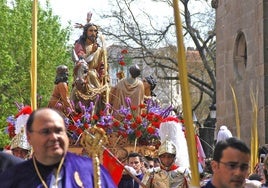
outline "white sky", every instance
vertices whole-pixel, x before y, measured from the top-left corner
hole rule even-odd
[[[112,8],[111,2],[116,3],[112,0],[49,0],[53,10],[54,14],[57,15],[61,18],[62,25],[65,26],[70,20],[72,25],[76,23],[80,23],[84,24],[86,21],[86,16],[89,11],[93,13],[92,22],[98,24],[96,25],[105,26],[105,21],[101,19],[97,16],[104,12],[111,11],[111,6]],[[135,0],[135,4],[131,4],[135,14],[139,15],[139,10],[142,10],[150,14],[157,22],[160,26],[162,21],[164,23],[166,18],[170,18],[174,15],[173,8],[165,3],[159,3],[153,2],[149,0]],[[191,12],[198,12],[207,7],[199,1],[194,1],[190,5]],[[70,42],[75,41],[83,32],[79,29],[74,28],[71,34]],[[38,0],[41,4],[45,4],[46,0]]]
[[[112,0],[49,0],[51,4],[55,14],[59,15],[62,19],[63,22],[67,22],[69,20],[76,22],[81,22],[81,21],[85,22],[86,15],[88,11],[94,12],[93,13],[93,17],[95,12],[99,14],[103,11],[109,11],[109,6],[110,8],[109,2],[110,4]],[[137,8],[141,9],[146,10],[154,15],[165,15],[170,14],[170,9],[172,12],[172,9],[167,5],[163,3],[152,3],[151,1],[145,0],[137,0]],[[41,4],[45,3],[46,0],[38,0]]]
[[[70,20],[73,26],[76,23],[86,23],[86,16],[89,11],[93,13],[92,20],[95,23],[101,26],[104,24],[97,15],[105,11],[109,11],[111,6],[109,4],[113,0],[49,0],[52,7],[54,14],[60,16],[63,26],[69,22]],[[137,0],[142,3],[137,3],[137,9],[142,9],[156,17],[160,17],[171,15],[173,14],[173,9],[166,4],[160,3],[153,3],[148,0]],[[81,35],[81,30],[75,28],[72,34],[71,41],[76,39]],[[40,4],[45,4],[46,0],[39,0]],[[146,5],[144,2],[146,1]]]

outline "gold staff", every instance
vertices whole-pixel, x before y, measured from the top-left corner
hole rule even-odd
[[[107,143],[108,141],[108,139],[104,130],[95,126],[83,131],[81,139],[81,144],[86,151],[93,160],[94,178],[94,188],[101,188],[100,171],[100,164],[99,157],[102,151],[102,145]]]
[[[200,187],[200,183],[198,167],[197,158],[197,152],[195,140],[195,134],[192,117],[192,109],[189,91],[187,75],[186,57],[185,54],[183,40],[182,26],[179,11],[179,5],[178,0],[173,0],[174,15],[176,28],[177,39],[178,53],[177,52],[178,66],[179,76],[181,85],[182,95],[183,111],[185,119],[186,126],[186,134],[190,163],[191,173],[192,171],[191,187]]]
[[[37,0],[35,0],[33,1],[32,14],[32,43],[31,62],[31,106],[34,111],[37,107],[37,15],[38,9]]]
[[[109,155],[115,159],[117,163],[124,167],[125,172],[131,176],[141,187],[145,188],[146,186],[134,175],[115,157],[104,145],[108,142],[108,139],[106,134],[104,130],[95,126],[93,127],[88,129],[83,132],[81,139],[81,144],[86,151],[93,160],[94,174],[94,188],[101,188],[100,171],[100,166],[99,168],[100,163],[99,158],[101,153],[105,150],[109,153]]]

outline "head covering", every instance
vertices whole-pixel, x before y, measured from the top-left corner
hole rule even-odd
[[[168,145],[166,144],[173,145],[170,143],[173,143],[176,149],[176,159],[175,164],[181,167],[189,168],[189,162],[188,149],[184,133],[182,129],[182,124],[177,117],[169,116],[162,121],[160,125],[159,133],[161,144],[159,148],[162,150],[161,147],[165,147],[161,145]],[[173,147],[168,148],[165,146],[166,147],[166,151],[171,152],[169,151],[174,152],[171,148]]]
[[[11,141],[10,148],[11,150],[15,148],[21,148],[26,150],[30,150],[31,148],[30,144],[28,143],[27,138],[25,132],[25,128],[24,128],[20,130],[22,131],[21,132],[14,136]]]
[[[221,141],[222,140],[226,140],[228,138],[232,137],[232,133],[230,131],[227,127],[228,126],[222,125],[219,130],[218,134],[217,135],[217,142]]]
[[[161,154],[167,153],[176,155],[176,148],[175,144],[171,141],[167,139],[167,140],[164,141],[160,146],[158,150],[158,156],[163,155]]]
[[[150,88],[152,92],[156,86],[157,82],[152,76],[149,76],[145,77],[146,81],[150,84]]]
[[[132,78],[136,78],[136,77],[140,76],[141,72],[141,71],[138,65],[135,64],[135,65],[130,66],[129,71],[129,72],[132,77]]]
[[[26,123],[29,117],[32,112],[32,110],[30,106],[24,106],[24,107],[20,109],[20,111],[16,114],[15,119],[16,117],[15,126],[15,136],[12,138],[11,143],[11,149],[13,149],[17,147],[28,150],[31,148],[27,140],[26,133]]]
[[[23,106],[17,114],[16,113],[15,119],[16,117],[15,126],[15,134],[17,134],[21,132],[21,129],[25,128],[26,124],[27,121],[29,117],[32,112],[32,110],[30,106],[24,106],[24,108]]]

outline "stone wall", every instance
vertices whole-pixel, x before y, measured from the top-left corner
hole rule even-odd
[[[266,48],[266,43],[264,37],[268,26],[263,25],[267,22],[268,14],[264,15],[268,7],[267,0],[218,0],[218,6],[216,9],[216,28],[217,50],[216,68],[217,86],[217,129],[223,124],[227,125],[232,132],[234,136],[237,136],[237,131],[235,109],[236,105],[239,113],[239,117],[241,128],[241,138],[249,144],[251,127],[255,118],[254,119],[252,98],[256,99],[257,103],[258,119],[257,118],[260,145],[268,142],[268,134],[265,128],[265,124],[267,117],[267,109],[268,97],[267,93],[268,85],[267,80],[265,83],[265,76],[268,70],[266,64],[268,64],[265,52]],[[231,88],[233,88],[237,99],[237,104],[235,105]]]

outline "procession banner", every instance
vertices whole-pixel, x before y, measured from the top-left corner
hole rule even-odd
[[[107,150],[106,148],[103,153],[103,166],[108,170],[111,175],[113,180],[114,180],[115,184],[118,185],[121,179],[124,168],[124,167],[117,159],[117,158],[110,154],[112,153]]]

